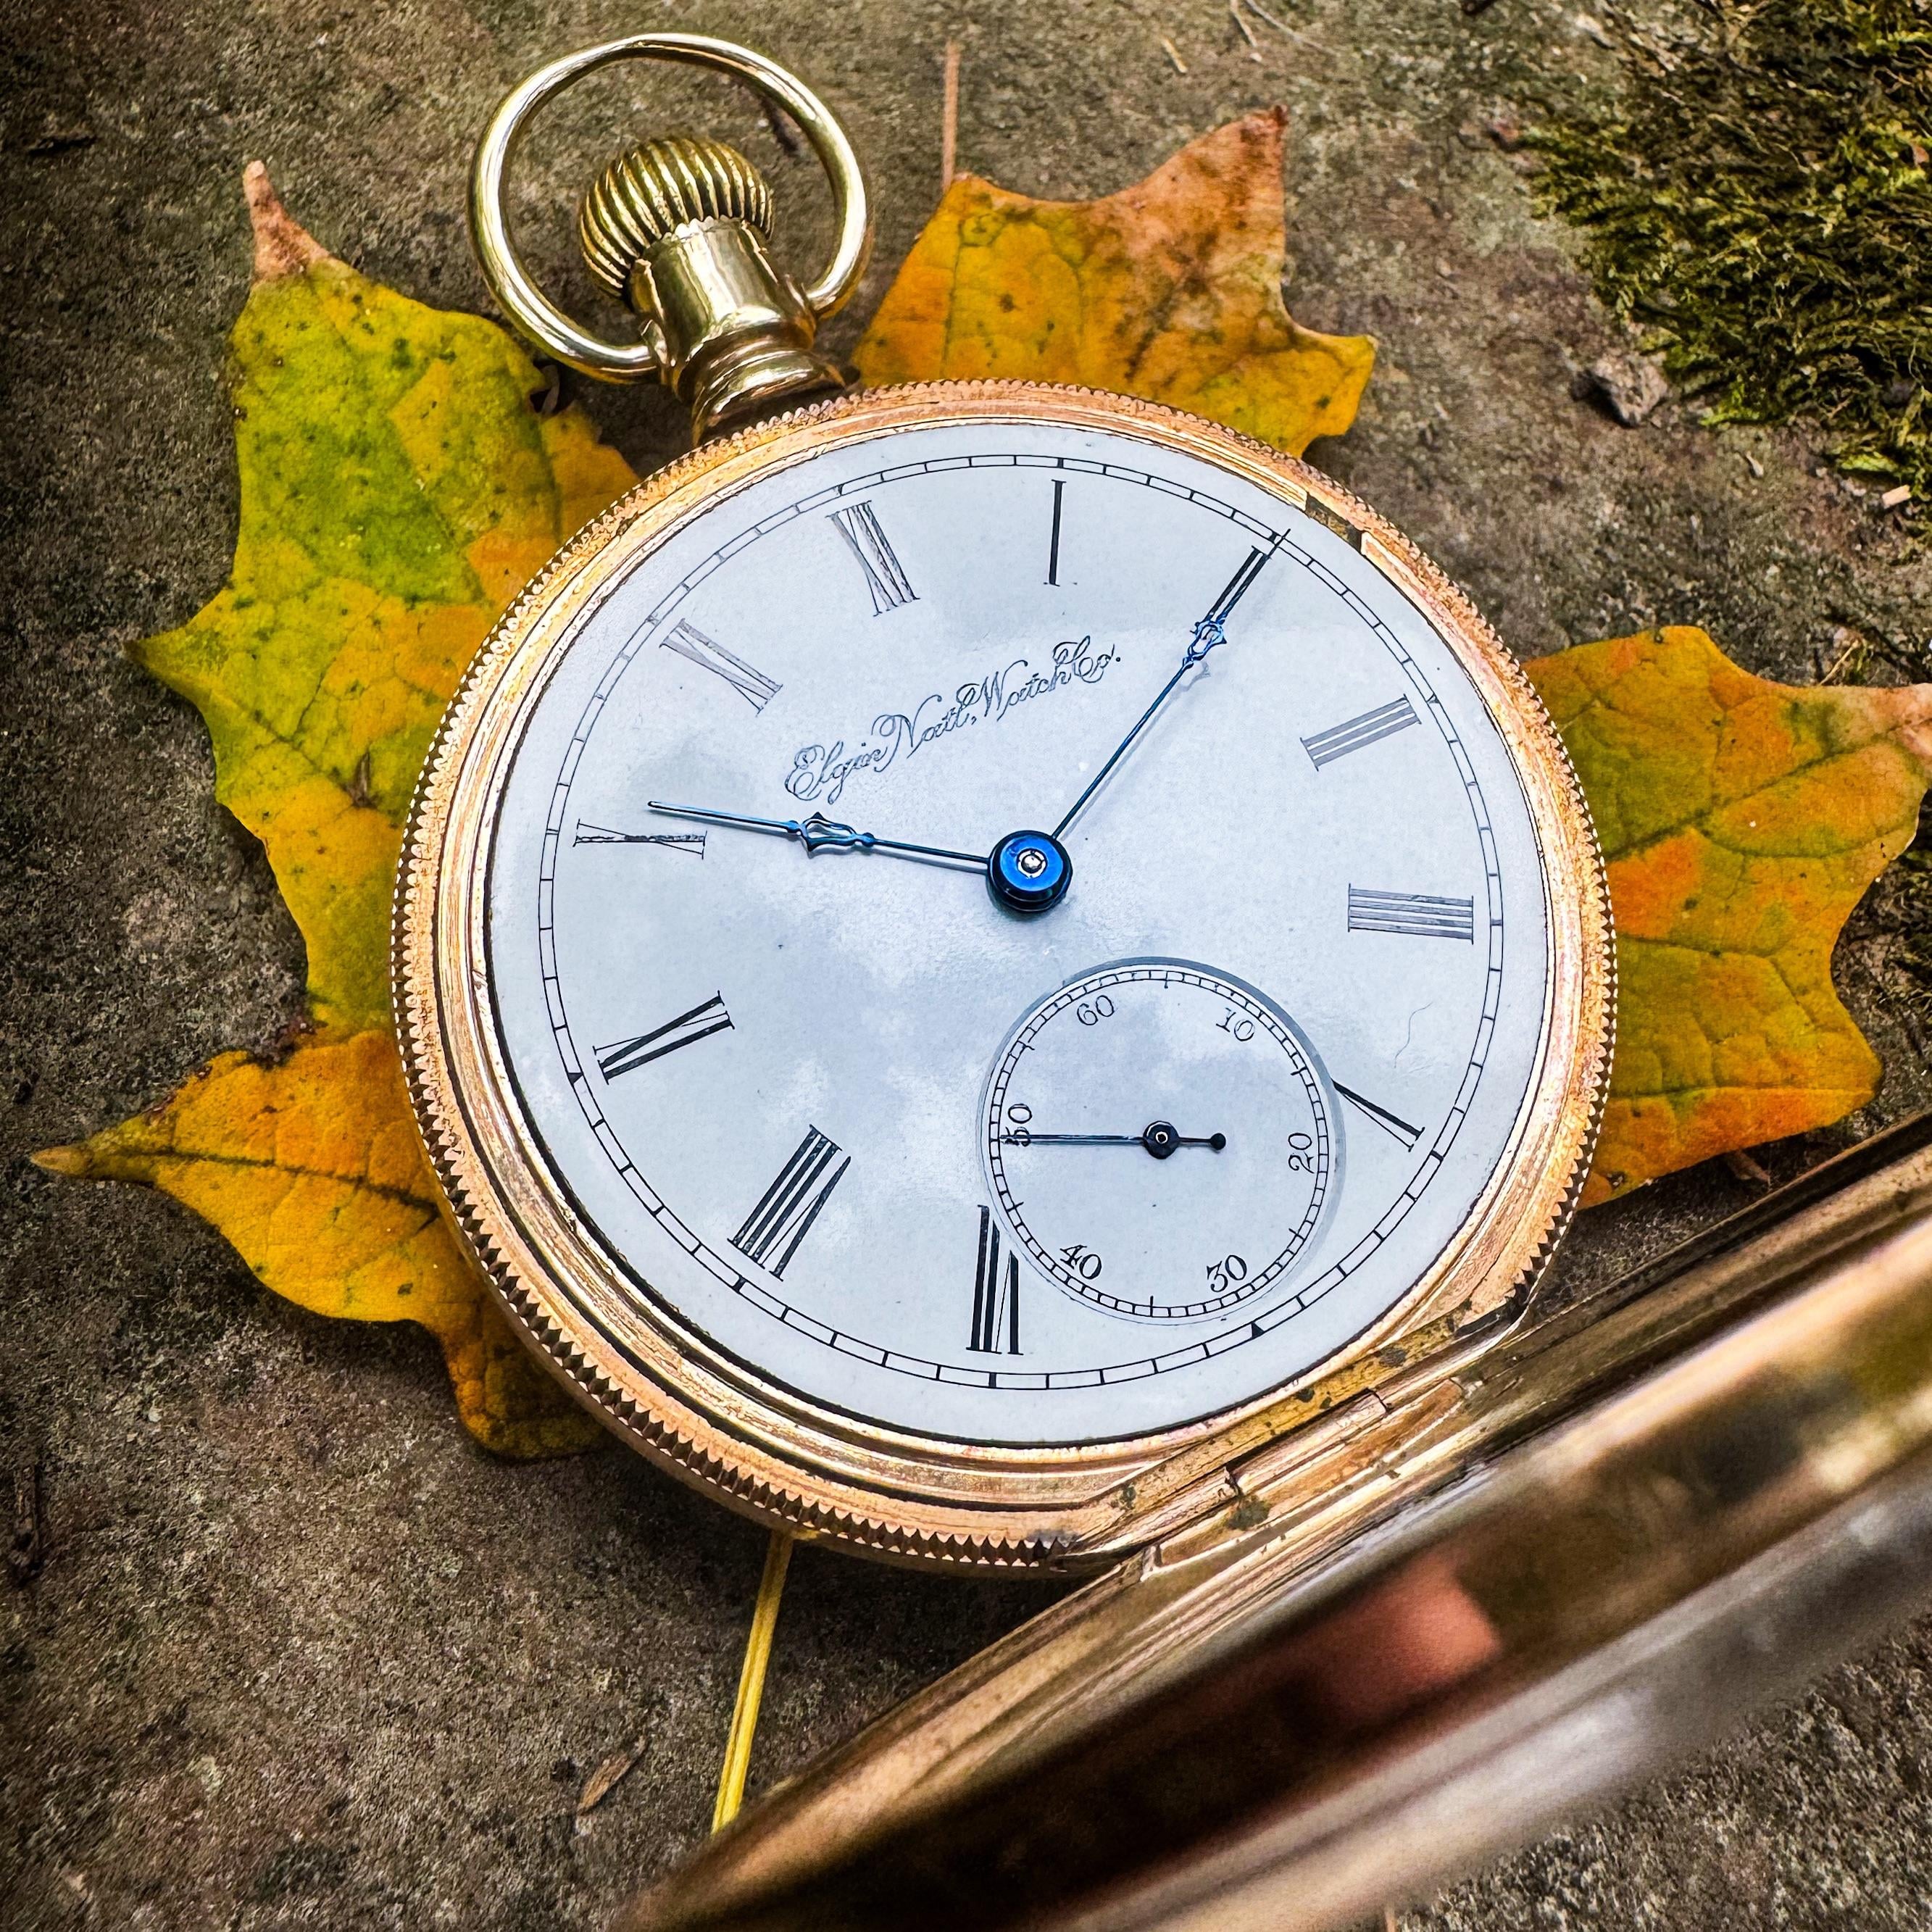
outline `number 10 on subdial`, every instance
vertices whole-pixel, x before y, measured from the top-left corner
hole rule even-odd
[[[1084,974],[1042,1000],[1021,1018],[994,1060],[982,1106],[982,1148],[997,1223],[1040,1272],[1085,1304],[1120,1317],[1171,1322],[1217,1316],[1281,1284],[1312,1243],[1336,1192],[1334,1094],[1319,1060],[1288,1015],[1265,994],[1232,976],[1191,962],[1156,959],[1118,962]]]

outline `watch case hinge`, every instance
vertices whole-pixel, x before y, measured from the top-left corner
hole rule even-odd
[[[1378,1386],[1362,1390],[1321,1419],[1232,1460],[1187,1495],[1188,1513],[1144,1552],[1142,1574],[1165,1569],[1244,1541],[1306,1540],[1311,1552],[1356,1530],[1396,1492],[1433,1442],[1464,1408],[1473,1385],[1466,1372],[1487,1343],[1472,1338],[1471,1346],[1414,1365]]]

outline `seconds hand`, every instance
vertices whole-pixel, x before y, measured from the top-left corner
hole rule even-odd
[[[1052,836],[1058,840],[1114,768],[1118,764],[1188,671],[1202,662],[1211,650],[1226,641],[1225,621],[1273,552],[1255,548],[1207,614],[1196,623],[1180,664],[1120,744],[1054,826]]]
[[[1206,1147],[1218,1153],[1228,1146],[1227,1136],[1218,1132],[1205,1137],[1188,1137],[1180,1135],[1170,1122],[1156,1120],[1136,1135],[1036,1132],[1028,1129],[1016,1129],[1001,1134],[1000,1144],[1012,1146],[1056,1145],[1138,1146],[1157,1160],[1165,1160],[1180,1147]]]

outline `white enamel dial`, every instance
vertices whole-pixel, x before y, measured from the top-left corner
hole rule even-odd
[[[758,1382],[820,1409],[921,1436],[1027,1446],[1105,1442],[1196,1421],[1288,1382],[1370,1329],[1439,1263],[1514,1144],[1549,1024],[1546,892],[1535,830],[1505,740],[1452,646],[1372,560],[1276,489],[1122,429],[985,418],[850,438],[763,474],[682,520],[590,605],[524,712],[492,830],[482,926],[489,1010],[518,1125],[551,1185],[651,1318]]]

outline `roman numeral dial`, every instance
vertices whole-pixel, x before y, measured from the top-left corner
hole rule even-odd
[[[1052,502],[1046,585],[1058,586],[1061,532],[1065,478],[1054,478],[1052,484]]]
[[[1348,930],[1472,941],[1474,936],[1474,906],[1472,899],[1367,890],[1351,885],[1348,890]]]
[[[1581,1059],[1570,973],[1600,900],[1556,746],[1460,602],[1420,589],[1400,545],[1342,542],[1303,514],[1298,488],[1199,428],[1048,391],[962,395],[937,413],[887,402],[774,425],[543,589],[544,616],[519,616],[514,661],[485,658],[491,713],[448,771],[448,862],[411,883],[426,913],[403,970],[464,1009],[443,1054],[502,1154],[508,1214],[554,1196],[558,1269],[594,1262],[598,1292],[555,1297],[611,1333],[583,1356],[644,1407],[672,1384],[710,1404],[712,1370],[733,1383],[697,1453],[810,1460],[842,1510],[866,1485],[924,1524],[957,1476],[962,1510],[1034,1522],[1030,1470],[1128,1456],[1122,1444],[1196,1437],[1324,1374],[1346,1336],[1391,1334],[1498,1198],[1530,1202],[1517,1174],[1543,1151],[1525,1120],[1575,1137],[1563,1082],[1594,1103],[1596,1072]],[[915,1450],[945,1478],[908,1477]]]
[[[1317,769],[1410,727],[1418,721],[1406,694],[1390,702],[1300,741]]]
[[[782,686],[687,622],[680,622],[660,642],[660,648],[670,650],[717,676],[759,712]]]
[[[969,1349],[979,1353],[1021,1354],[1019,1280],[1018,1257],[1010,1252],[1006,1256],[1004,1278],[1001,1270],[1001,1237],[988,1206],[981,1205],[979,1216],[979,1238]]]
[[[1406,1152],[1412,1151],[1424,1130],[1337,1081],[1333,1083],[1339,1096],[1381,1130],[1398,1142]]]
[[[575,845],[631,845],[654,846],[703,860],[707,834],[703,832],[647,834],[625,832],[581,820],[575,826],[572,843]]]
[[[599,1069],[607,1082],[652,1062],[733,1027],[733,1022],[720,994],[714,994],[710,998],[649,1032],[594,1048]]]

